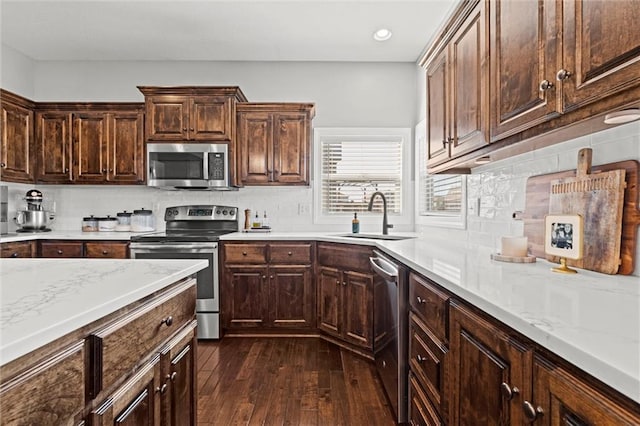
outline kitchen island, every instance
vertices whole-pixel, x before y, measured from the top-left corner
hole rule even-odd
[[[195,273],[208,266],[204,260],[121,260],[91,259],[3,259],[0,264],[0,413],[3,420],[33,418],[41,422],[50,419],[57,423],[64,419],[75,423],[88,418],[103,421],[129,407],[127,399],[145,392],[148,402],[157,407],[150,415],[160,415],[160,394],[156,396],[155,387],[162,387],[160,371],[170,366],[175,350],[188,348],[190,355],[181,357],[189,361],[187,374],[194,376],[193,357],[195,353]],[[188,410],[195,416],[193,397]],[[193,386],[193,379],[180,382]]]

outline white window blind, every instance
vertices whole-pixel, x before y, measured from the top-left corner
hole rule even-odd
[[[420,215],[436,215],[459,216],[462,212],[462,177],[459,175],[428,175],[424,174],[420,181],[421,187],[420,192],[421,196],[419,208]]]
[[[382,192],[387,200],[387,209],[390,214],[401,214],[402,196],[403,153],[402,138],[391,136],[356,136],[342,137],[334,136],[324,138],[320,141],[322,162],[321,171],[321,192],[322,214],[341,214],[366,211],[370,197],[376,191]],[[374,202],[374,211],[382,212],[382,200],[377,196]]]

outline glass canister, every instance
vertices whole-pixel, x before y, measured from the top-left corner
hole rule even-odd
[[[109,216],[105,217],[102,217],[98,218],[98,227],[99,231],[104,232],[108,232],[115,231],[115,228],[117,224],[117,219],[113,217]]]
[[[125,232],[129,232],[131,229],[131,221],[132,213],[125,211],[117,213],[117,224],[115,228],[115,231]]]
[[[131,219],[131,232],[149,232],[155,230],[155,220],[152,211],[143,208],[139,210],[134,210]]]
[[[85,232],[96,232],[99,230],[98,223],[98,219],[92,215],[89,217],[84,217],[82,220],[82,231]]]

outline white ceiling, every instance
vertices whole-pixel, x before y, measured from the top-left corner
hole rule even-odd
[[[401,62],[416,61],[434,33],[452,10],[457,0],[346,0],[289,0],[281,1],[259,0],[173,0],[110,0],[94,1],[80,0],[64,1],[0,0],[1,42],[36,60],[208,60],[231,61],[386,61]],[[378,42],[372,39],[373,32],[382,27],[390,28],[394,35],[388,42]]]

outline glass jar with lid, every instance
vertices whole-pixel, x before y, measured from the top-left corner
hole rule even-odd
[[[132,213],[125,211],[116,213],[117,219],[117,224],[115,228],[115,231],[127,232],[131,230],[131,221]]]
[[[82,231],[85,232],[95,232],[99,231],[98,223],[98,219],[92,215],[88,216],[90,217],[84,217],[82,220]]]
[[[152,211],[143,208],[138,210],[134,210],[131,219],[131,232],[150,232],[155,230],[155,220]]]
[[[107,217],[102,217],[98,218],[98,230],[102,232],[108,232],[115,231],[115,228],[117,224],[117,219],[108,215]]]

